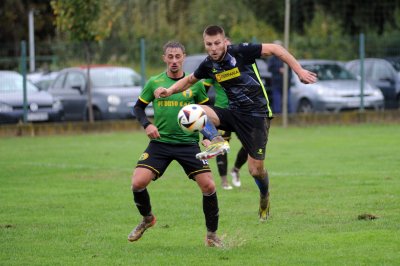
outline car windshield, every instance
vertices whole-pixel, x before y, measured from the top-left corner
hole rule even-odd
[[[92,68],[90,73],[93,87],[123,87],[140,86],[140,77],[137,73],[132,70],[124,68]]]
[[[23,76],[17,73],[8,72],[6,73],[0,73],[0,81],[1,79],[0,86],[0,91],[1,93],[14,92],[22,92],[23,90]],[[27,91],[38,91],[38,88],[36,87],[27,80],[26,85]]]
[[[356,78],[348,71],[344,68],[337,64],[308,64],[310,65],[305,65],[303,66],[304,68],[317,74],[318,80],[322,81],[325,80],[351,80]]]
[[[388,61],[390,62],[397,72],[400,72],[400,59],[389,59]]]

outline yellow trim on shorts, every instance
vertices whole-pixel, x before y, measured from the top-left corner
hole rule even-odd
[[[203,169],[194,171],[188,174],[188,177],[191,178],[200,173],[207,172],[211,172],[211,169],[209,168],[205,169]]]
[[[157,178],[160,174],[160,172],[156,169],[151,166],[144,164],[137,164],[136,167],[137,169],[137,167],[144,168],[151,170],[157,175]]]

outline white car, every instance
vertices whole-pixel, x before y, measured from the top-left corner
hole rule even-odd
[[[342,63],[330,60],[298,60],[302,67],[317,74],[318,78],[317,82],[313,84],[302,84],[296,74],[292,74],[290,90],[290,94],[291,111],[302,113],[319,112],[337,112],[345,110],[352,110],[359,109],[361,105],[360,80],[343,67]],[[364,82],[363,99],[364,108],[378,110],[382,109],[384,104],[384,98],[382,92],[376,87],[366,82]]]

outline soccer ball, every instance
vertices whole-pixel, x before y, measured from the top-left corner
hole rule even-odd
[[[207,116],[204,110],[200,105],[194,104],[184,106],[179,112],[178,115],[178,122],[180,126],[184,131],[191,132],[196,132],[200,131],[204,128],[207,121]]]

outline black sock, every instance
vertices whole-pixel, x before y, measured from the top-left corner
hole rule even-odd
[[[147,216],[151,215],[151,209],[150,198],[147,190],[146,188],[143,190],[137,191],[133,191],[134,201],[135,204],[139,211],[142,216]]]
[[[227,168],[228,164],[227,157],[227,153],[219,155],[216,158],[217,165],[218,171],[220,176],[226,176],[227,174]]]
[[[219,215],[218,201],[216,192],[212,193],[214,194],[208,195],[203,195],[203,210],[205,217],[206,225],[207,229],[209,232],[213,232],[217,231],[218,227]]]
[[[246,151],[242,146],[238,153],[234,164],[235,168],[239,169],[247,162],[248,156],[247,152]]]

